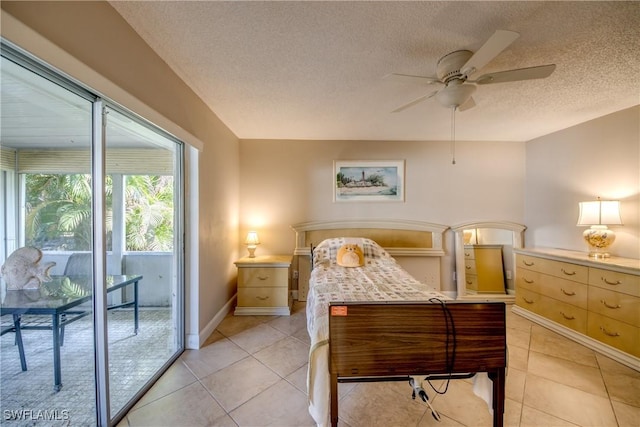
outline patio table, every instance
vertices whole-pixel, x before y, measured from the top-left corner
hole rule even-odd
[[[82,304],[92,300],[92,278],[88,276],[53,276],[51,282],[44,282],[39,289],[25,290],[8,290],[0,296],[0,314],[5,315],[9,314],[13,315],[13,326],[2,331],[2,335],[11,330],[16,332],[16,340],[19,346],[22,371],[27,371],[26,360],[22,343],[22,330],[45,329],[53,332],[54,389],[57,393],[62,388],[60,358],[60,348],[63,342],[65,326],[92,313],[92,308],[83,309]],[[107,306],[107,310],[130,306],[134,306],[134,333],[138,334],[139,322],[138,283],[142,279],[142,275],[110,275],[106,277],[107,294],[130,285],[134,291],[133,300],[119,304]],[[21,325],[22,315],[51,315],[51,324]]]

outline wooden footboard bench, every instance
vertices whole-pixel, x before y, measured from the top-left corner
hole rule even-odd
[[[406,379],[410,376],[449,375],[486,372],[493,383],[493,425],[499,427],[503,425],[505,392],[506,346],[505,306],[503,302],[442,301],[438,300],[431,302],[332,302],[329,311],[329,347],[331,390],[331,424],[336,427],[338,422],[338,382],[387,381]]]

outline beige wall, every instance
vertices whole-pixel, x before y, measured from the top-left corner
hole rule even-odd
[[[457,142],[457,165],[450,164],[450,142],[291,141],[241,140],[240,223],[241,235],[249,229],[258,229],[262,242],[258,253],[291,253],[295,242],[290,225],[299,222],[345,218],[390,218],[413,219],[451,225],[474,221],[504,220],[526,225],[525,247],[544,246],[587,251],[581,237],[583,229],[576,226],[578,202],[596,197],[620,199],[624,226],[613,227],[619,236],[611,251],[615,255],[639,259],[640,255],[639,206],[640,200],[640,106],[607,116],[525,143]],[[406,163],[406,201],[402,203],[333,203],[333,160],[365,160],[369,159],[404,159]],[[451,272],[453,268],[453,241],[449,237],[444,241],[448,255],[442,262],[442,290],[452,290]]]
[[[620,200],[623,225],[610,227],[618,235],[610,250],[611,255],[640,259],[640,107],[636,106],[528,142],[526,150],[527,170],[525,209],[527,230],[525,238],[526,246],[544,246],[583,251],[588,250],[582,238],[583,227],[577,227],[578,203],[596,198]]]
[[[199,174],[191,182],[192,188],[188,189],[187,207],[195,208],[197,212],[187,212],[188,216],[198,218],[198,224],[188,230],[195,240],[188,264],[198,267],[195,276],[188,275],[187,287],[191,294],[186,298],[193,303],[187,307],[187,339],[191,344],[203,341],[216,318],[235,294],[235,270],[232,263],[237,258],[238,241],[237,237],[239,152],[238,140],[201,100],[144,42],[107,2],[14,2],[2,1],[2,36],[67,74],[155,123],[184,141],[203,149],[194,157]]]
[[[458,142],[456,153],[457,164],[451,165],[451,142],[351,141],[301,141],[241,140],[240,221],[241,234],[254,227],[260,233],[261,243],[258,254],[292,253],[295,243],[295,236],[290,226],[295,223],[318,220],[374,218],[421,220],[450,226],[473,221],[491,221],[500,220],[522,223],[524,219],[525,144],[514,142]],[[405,202],[333,203],[333,160],[381,160],[405,160]],[[441,264],[442,278],[441,289],[447,291],[455,289],[452,278],[454,260],[452,235],[449,231],[445,244],[446,255]],[[417,271],[417,277],[423,277],[423,272]]]

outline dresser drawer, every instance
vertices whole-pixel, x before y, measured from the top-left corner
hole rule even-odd
[[[640,327],[640,297],[637,297],[592,286],[589,290],[589,301],[588,310],[629,324]]]
[[[540,315],[544,315],[544,309],[541,295],[528,289],[521,288],[516,291],[516,305],[517,305],[525,309]]]
[[[477,273],[476,264],[474,259],[465,259],[465,274],[469,274],[473,275]]]
[[[238,268],[238,287],[288,287],[288,280],[289,268],[284,268],[251,267],[253,268]]]
[[[470,259],[475,259],[475,253],[473,248],[464,247],[464,256],[465,260]]]
[[[589,267],[575,264],[557,261],[548,261],[544,266],[544,273],[565,279],[583,283],[588,283]]]
[[[478,279],[476,275],[470,274],[466,274],[465,277],[465,285],[467,289],[468,290],[478,291]]]
[[[549,276],[543,276],[543,280],[540,293],[544,295],[568,304],[571,304],[586,310],[588,306],[588,285],[557,277]]]
[[[272,288],[265,287],[261,288],[238,288],[238,305],[245,307],[249,306],[254,307],[267,307],[288,306],[288,289],[279,287],[277,288]]]
[[[640,357],[640,328],[628,324],[599,314],[589,312],[587,335],[597,340],[635,356]]]
[[[548,269],[546,265],[549,261],[545,259],[521,254],[516,254],[516,267],[520,267],[528,270],[540,272],[544,272]]]
[[[635,296],[640,297],[640,276],[639,276],[591,267],[589,270],[589,284],[595,286],[616,291]]]
[[[536,271],[526,269],[518,266],[516,269],[516,292],[523,288],[531,290],[536,292],[541,293],[542,287],[542,279],[543,275]]]
[[[587,331],[587,310],[576,306],[549,298],[543,296],[540,301],[543,305],[543,315],[549,319],[585,335]]]

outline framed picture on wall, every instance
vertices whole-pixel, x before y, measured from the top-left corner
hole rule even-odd
[[[334,161],[334,202],[375,201],[404,201],[404,160],[385,161],[375,160],[368,160],[364,161]]]

